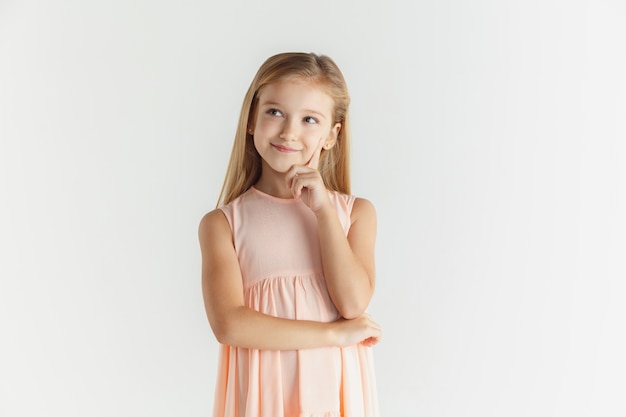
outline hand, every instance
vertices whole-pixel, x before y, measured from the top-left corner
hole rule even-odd
[[[304,166],[294,165],[287,173],[286,177],[287,185],[291,190],[292,194],[295,199],[301,199],[316,214],[326,207],[330,207],[330,202],[326,188],[321,175],[318,170],[318,165],[321,151],[325,138],[321,138],[310,159]]]
[[[360,344],[370,347],[375,345],[380,341],[382,334],[380,326],[374,322],[369,314],[365,313],[357,318],[348,320],[342,318],[332,323],[337,336],[337,345],[340,347],[350,346]]]

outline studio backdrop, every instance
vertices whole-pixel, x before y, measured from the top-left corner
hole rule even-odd
[[[200,284],[200,254],[196,230],[202,216],[215,207],[225,172],[243,96],[259,65],[270,55],[289,50],[329,54],[343,70],[351,93],[353,193],[372,201],[378,214],[377,285],[369,311],[383,329],[383,340],[374,349],[381,416],[457,417],[462,416],[625,416],[626,220],[626,48],[626,7],[622,1],[323,1],[106,1],[0,1],[0,416],[123,416],[136,417],[209,416],[212,409],[218,346],[205,315]]]

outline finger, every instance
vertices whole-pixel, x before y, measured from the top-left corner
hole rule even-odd
[[[324,142],[325,138],[321,137],[317,145],[313,154],[310,159],[307,163],[306,166],[312,168],[317,169],[321,152]]]
[[[298,176],[312,172],[311,168],[307,166],[295,165],[293,165],[286,173],[285,177],[288,182],[289,185],[293,179]],[[309,160],[310,161],[306,163],[308,164],[311,161]]]
[[[285,178],[286,180],[287,187],[291,189],[295,198],[297,191],[302,188],[301,181],[301,176],[305,174],[308,169],[301,166],[294,165],[287,173]]]
[[[299,177],[297,173],[296,173],[293,178],[291,184],[291,191],[294,198],[297,199],[300,197],[302,188],[303,188],[302,182]]]
[[[286,174],[285,178],[287,187],[292,188],[296,179],[302,172],[302,167],[294,164]]]
[[[362,341],[361,343],[362,345],[367,347],[371,347],[379,343],[380,339],[379,337],[368,337],[368,338]]]
[[[303,172],[301,173],[296,173],[292,180],[291,187],[292,193],[295,198],[299,198],[301,196],[303,188],[309,188],[315,185],[315,177],[311,176],[308,172]]]

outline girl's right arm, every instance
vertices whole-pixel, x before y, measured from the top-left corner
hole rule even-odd
[[[332,323],[285,319],[263,314],[245,306],[242,276],[233,243],[232,234],[227,220],[221,210],[216,209],[204,216],[199,225],[199,238],[202,255],[202,288],[206,313],[211,327],[218,341],[226,345],[267,350],[291,350],[333,346],[347,346],[361,343],[372,345],[377,343],[381,334],[380,327],[366,314],[352,320],[341,319]]]

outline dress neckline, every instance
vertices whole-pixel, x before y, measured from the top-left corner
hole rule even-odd
[[[262,191],[257,188],[254,185],[250,187],[250,190],[266,198],[277,202],[284,203],[296,203],[301,201],[299,199],[297,200],[293,198],[285,198],[277,197]]]

